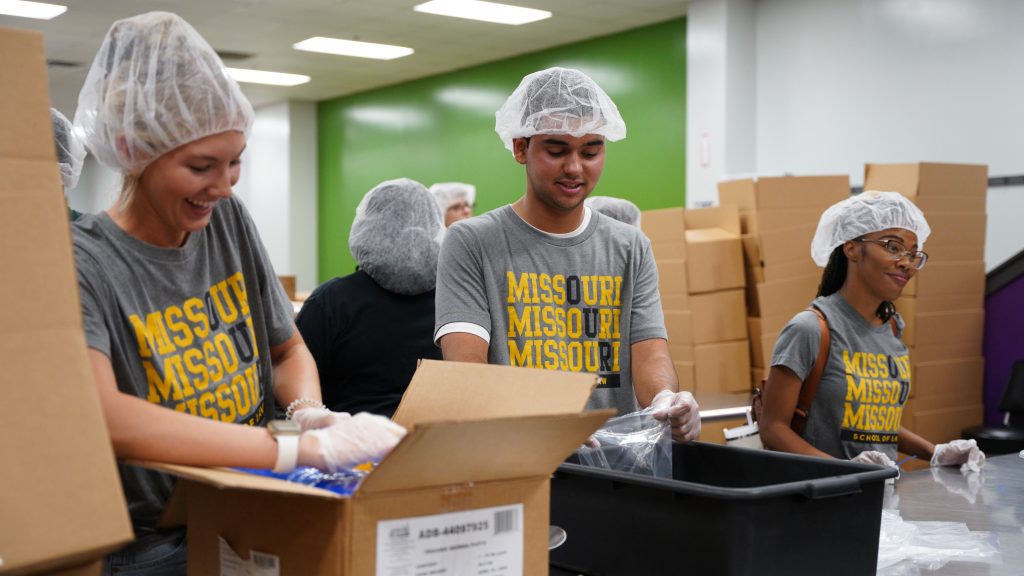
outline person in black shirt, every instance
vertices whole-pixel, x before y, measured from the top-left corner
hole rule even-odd
[[[331,410],[354,413],[364,411],[388,417],[392,416],[416,368],[418,359],[441,359],[441,351],[433,344],[434,296],[438,252],[444,229],[441,211],[426,186],[409,179],[384,181],[368,192],[358,206],[349,239],[349,247],[358,264],[356,272],[347,276],[335,278],[319,286],[305,302],[296,320],[300,332],[315,360],[319,372],[323,401]]]

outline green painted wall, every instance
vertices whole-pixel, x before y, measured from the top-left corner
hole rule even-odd
[[[381,89],[318,103],[318,270],[320,282],[352,272],[356,264],[348,249],[348,233],[355,209],[364,194],[380,181],[406,176],[428,185],[440,181],[465,181],[477,185],[477,215],[515,200],[525,192],[524,171],[494,133],[494,113],[527,73],[555,65],[580,69],[592,77],[613,98],[627,124],[627,138],[608,145],[605,171],[594,194],[628,198],[644,210],[685,205],[685,130],[686,28],[684,18],[617,34]]]

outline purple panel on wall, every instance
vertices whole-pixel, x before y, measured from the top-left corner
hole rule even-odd
[[[1023,275],[986,298],[985,309],[985,327],[983,351],[985,359],[984,403],[985,407],[985,422],[988,426],[1001,424],[1004,415],[997,407],[999,400],[1008,381],[1014,361],[1018,359],[1024,359],[1024,277]]]

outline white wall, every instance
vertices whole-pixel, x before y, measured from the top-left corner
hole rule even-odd
[[[687,202],[691,207],[717,195],[710,187],[720,179],[751,174],[848,174],[852,185],[862,185],[864,163],[933,161],[988,164],[991,176],[1024,174],[1024,107],[1019,103],[1024,90],[1024,35],[1017,30],[1024,21],[1024,0],[692,0],[688,11],[688,149]],[[1024,201],[1020,188],[989,190],[986,266],[989,270],[1024,248],[1024,233],[1009,215],[1020,214]],[[712,129],[711,166],[699,167],[702,132]],[[744,36],[757,47],[752,58],[736,57],[747,50],[737,37]],[[756,102],[751,120],[741,94],[746,90]],[[714,129],[725,133],[723,142],[716,141]]]

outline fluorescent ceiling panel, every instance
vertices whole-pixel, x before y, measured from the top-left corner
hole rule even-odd
[[[63,13],[67,10],[67,6],[46,3],[17,0],[0,0],[0,14],[21,17],[45,20],[49,20]]]
[[[311,78],[305,75],[234,68],[225,68],[225,71],[234,79],[238,82],[264,84],[282,86],[293,86],[309,82]]]
[[[405,47],[323,37],[313,37],[292,45],[294,49],[338,55],[385,60],[390,60],[414,54],[414,49]]]
[[[431,0],[413,7],[415,11],[434,14],[503,24],[518,25],[550,18],[553,14],[548,11],[534,9],[477,0]]]

